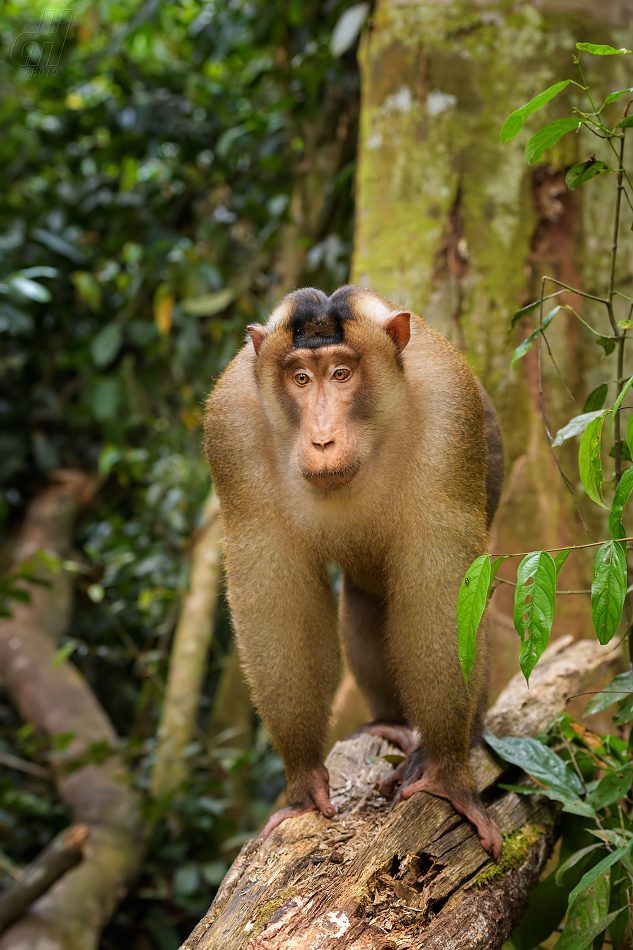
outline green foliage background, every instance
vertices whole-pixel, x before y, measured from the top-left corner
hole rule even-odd
[[[200,423],[205,395],[242,342],[246,322],[264,319],[282,291],[277,265],[285,243],[298,237],[289,220],[295,184],[304,162],[314,160],[306,145],[330,87],[342,101],[356,101],[358,85],[354,51],[333,59],[328,44],[346,2],[142,2],[75,2],[55,75],[30,71],[20,64],[13,42],[22,31],[34,28],[47,3],[6,2],[0,11],[0,157],[4,186],[0,195],[0,520],[9,539],[27,504],[59,465],[100,471],[103,486],[77,531],[78,603],[67,651],[82,669],[117,728],[140,788],[147,789],[170,638],[188,573],[187,552],[209,484],[202,453]],[[159,815],[142,879],[105,932],[102,947],[148,945],[161,950],[176,948],[205,911],[237,847],[251,834],[282,785],[282,768],[260,728],[252,752],[224,749],[213,757],[200,741],[192,745],[193,784],[166,820]],[[28,862],[68,819],[48,782],[3,768],[0,774],[0,833],[7,864]],[[347,279],[351,239],[353,160],[344,160],[327,185],[319,233],[298,238],[307,254],[303,280],[328,290]],[[0,751],[37,756],[37,743],[20,722],[4,698],[0,708]],[[201,716],[203,731],[229,640],[226,610],[220,613]]]

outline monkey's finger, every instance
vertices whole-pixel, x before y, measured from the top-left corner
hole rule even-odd
[[[313,804],[304,805],[302,804],[297,804],[279,810],[271,815],[259,836],[260,839],[266,839],[272,831],[284,821],[289,818],[297,817],[310,811],[316,810]]]
[[[319,811],[327,818],[332,818],[336,812],[335,808],[331,803],[327,791],[321,787],[315,787],[312,792],[312,797],[315,804]]]

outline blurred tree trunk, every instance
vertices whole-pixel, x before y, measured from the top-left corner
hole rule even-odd
[[[17,565],[41,551],[53,556],[55,567],[37,566],[36,575],[47,582],[47,586],[30,585],[31,603],[12,605],[12,617],[0,621],[0,672],[5,688],[25,721],[33,724],[38,734],[51,737],[71,733],[75,736],[62,757],[51,759],[60,798],[72,809],[76,837],[87,836],[82,864],[60,877],[0,939],[1,950],[37,950],[95,950],[100,932],[140,865],[143,853],[142,824],[138,797],[130,787],[128,774],[116,751],[117,735],[86,681],[70,662],[55,662],[59,638],[68,630],[72,609],[72,577],[60,564],[70,553],[73,527],[78,508],[95,487],[93,481],[80,472],[64,472],[60,483],[45,490],[29,507],[15,553]],[[103,764],[87,764],[72,772],[64,768],[68,761],[86,755],[90,763],[90,748],[94,743],[114,750]]]
[[[631,0],[595,5],[579,0],[466,4],[429,0],[379,0],[360,47],[361,107],[353,281],[370,287],[396,303],[411,307],[466,352],[469,362],[493,398],[503,430],[507,465],[504,495],[494,524],[491,552],[525,551],[589,540],[558,472],[543,430],[535,351],[510,370],[512,349],[535,325],[529,316],[508,340],[509,315],[540,295],[540,275],[548,274],[593,294],[606,292],[614,205],[612,176],[605,176],[574,192],[567,191],[564,171],[602,145],[590,135],[568,135],[535,166],[528,166],[523,151],[525,140],[543,125],[581,105],[581,91],[572,85],[544,111],[531,117],[518,139],[501,146],[498,133],[508,114],[560,79],[579,77],[572,61],[576,40],[630,47]],[[615,375],[615,367],[600,363],[604,353],[571,313],[561,313],[548,334],[556,358],[575,401],[570,400],[547,358],[544,363],[545,406],[552,432],[581,411],[587,394],[600,382]],[[512,627],[512,587],[499,588],[491,605],[495,693],[518,667],[518,650]],[[600,102],[606,93],[633,85],[630,59],[618,56],[597,57],[584,54],[583,69]],[[587,596],[567,596],[558,604],[555,634],[593,635]],[[567,560],[560,586],[564,589],[588,589],[591,577],[590,561],[577,554]],[[578,487],[577,440],[558,452],[564,469]],[[625,292],[632,244],[631,235],[623,229],[619,279]],[[598,538],[604,529],[580,490],[576,492],[584,517]],[[606,314],[582,301],[583,315],[608,333]],[[581,308],[578,296],[557,299]],[[612,105],[614,121],[623,106]]]
[[[159,798],[170,795],[181,787],[187,775],[186,748],[193,738],[200,695],[205,675],[207,654],[213,633],[213,625],[221,574],[221,525],[219,505],[215,492],[211,491],[204,508],[203,522],[193,546],[190,587],[184,598],[171,652],[167,685],[158,733],[158,744],[152,780],[152,794]]]

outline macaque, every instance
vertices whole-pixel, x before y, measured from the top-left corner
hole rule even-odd
[[[493,407],[458,350],[417,316],[358,286],[345,286],[330,296],[309,287],[286,295],[265,324],[248,326],[249,342],[236,356],[209,397],[205,423],[207,454],[223,514],[229,601],[239,650],[257,708],[284,760],[288,806],[270,817],[264,836],[287,818],[315,809],[330,819],[336,812],[329,799],[329,777],[323,762],[331,704],[340,674],[339,626],[347,658],[374,720],[365,728],[399,743],[408,756],[380,788],[396,802],[421,790],[446,799],[475,825],[483,847],[498,859],[503,842],[477,791],[469,763],[469,748],[479,741],[486,707],[489,658],[484,622],[479,630],[476,662],[467,689],[458,658],[456,603],[461,582],[471,562],[487,550],[488,529],[498,501],[503,473],[503,449]],[[343,572],[338,611],[326,568],[329,561]]]

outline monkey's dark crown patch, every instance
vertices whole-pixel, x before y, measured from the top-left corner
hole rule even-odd
[[[353,286],[341,287],[329,298],[322,292],[313,288],[305,288],[290,295],[294,306],[289,321],[293,336],[293,347],[298,348],[316,348],[329,345],[342,343],[344,339],[343,324],[354,317],[348,301],[357,289]]]

